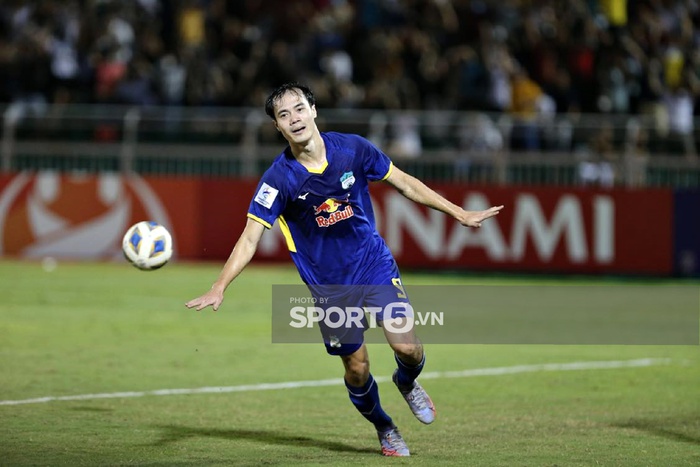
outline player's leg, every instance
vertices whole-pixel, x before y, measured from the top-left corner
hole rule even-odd
[[[428,425],[434,421],[436,413],[434,405],[430,397],[417,380],[425,364],[425,354],[422,345],[413,328],[401,332],[397,332],[385,324],[383,328],[387,341],[393,350],[397,366],[392,376],[393,381],[408,404],[411,410],[418,420]]]
[[[377,292],[373,298],[375,305],[382,304],[382,327],[387,341],[393,350],[397,366],[392,378],[411,410],[419,421],[426,424],[432,423],[435,418],[435,410],[433,402],[417,380],[425,364],[425,355],[423,346],[416,334],[413,324],[413,311],[398,274],[398,267],[392,271],[391,282],[393,287],[386,287],[377,288]]]
[[[425,362],[425,355],[423,346],[416,334],[414,328],[409,328],[404,325],[406,317],[399,320],[395,320],[393,326],[387,326],[385,323],[382,327],[387,341],[394,352],[394,356],[397,363],[397,375],[398,383],[403,386],[410,386],[417,378],[423,369]]]
[[[368,352],[366,347],[363,343],[358,350],[348,355],[342,355],[341,357],[345,370],[344,380],[351,400],[359,412],[379,430],[387,429],[393,425],[392,419],[385,413],[381,406],[379,396],[378,386],[370,372]]]
[[[315,297],[319,297],[316,302],[329,307],[345,309],[348,314],[353,310],[360,310],[361,320],[351,319],[349,327],[333,327],[325,321],[319,322],[319,328],[328,354],[340,357],[345,369],[344,380],[351,402],[362,415],[375,426],[381,446],[382,454],[386,456],[410,456],[409,450],[392,420],[384,411],[380,402],[378,386],[371,373],[368,353],[364,340],[364,333],[368,326],[362,307],[365,292],[363,288],[354,287],[314,286]]]
[[[322,321],[318,323],[323,338],[327,353],[341,358],[345,370],[344,379],[350,399],[359,412],[379,430],[385,430],[393,426],[391,418],[385,413],[380,404],[377,384],[370,372],[369,356],[364,340],[364,332],[368,325],[362,313],[362,319],[350,321],[351,325],[347,327],[331,327],[329,323]],[[348,289],[344,288],[325,287],[323,295],[317,293],[317,303],[324,304],[328,307],[363,310],[355,305],[362,302],[361,292],[353,288]],[[318,290],[320,286],[313,286]]]
[[[382,409],[379,396],[378,386],[370,371],[367,347],[363,343],[358,350],[348,355],[340,355],[345,369],[345,374],[344,378],[351,402],[364,417],[374,425],[377,431],[383,455],[388,456],[409,456],[409,450],[392,420]]]
[[[372,291],[366,298],[367,305],[380,310],[378,317],[381,321],[385,336],[394,353],[398,365],[397,376],[399,384],[403,386],[410,386],[420,373],[424,365],[425,357],[423,346],[416,334],[413,324],[413,310],[401,280],[397,264],[392,257],[391,261],[386,261],[381,268],[377,268],[376,286],[372,286]]]
[[[380,321],[387,341],[394,352],[397,368],[393,375],[392,379],[407,402],[411,410],[418,420],[426,424],[433,423],[435,416],[435,409],[431,399],[423,388],[416,380],[420,374],[425,364],[425,356],[423,346],[415,333],[413,325],[413,311],[407,294],[402,284],[397,264],[392,258],[386,258],[376,263],[372,269],[372,276],[367,278],[367,282],[375,285],[367,286],[368,291],[365,295],[365,307],[375,310],[375,316]]]

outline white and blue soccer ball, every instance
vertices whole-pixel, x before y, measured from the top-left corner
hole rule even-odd
[[[138,269],[148,271],[157,269],[162,267],[171,259],[173,251],[172,237],[169,231],[161,224],[151,221],[141,221],[131,226],[126,232],[123,238],[122,247],[125,258]]]

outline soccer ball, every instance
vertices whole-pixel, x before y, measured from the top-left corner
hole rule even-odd
[[[173,247],[171,234],[164,226],[152,221],[142,221],[133,225],[128,229],[123,238],[122,247],[125,258],[136,267],[141,270],[153,270],[163,267],[170,259],[173,252]]]

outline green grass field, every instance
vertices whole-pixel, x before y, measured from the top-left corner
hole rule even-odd
[[[390,459],[380,457],[374,429],[352,408],[342,384],[263,390],[260,384],[324,380],[343,377],[339,359],[327,356],[321,344],[270,344],[270,285],[300,282],[293,269],[277,267],[250,267],[230,288],[219,312],[186,310],[183,303],[208,289],[221,266],[174,263],[156,272],[142,273],[125,264],[63,264],[48,273],[40,264],[0,260],[0,466],[47,465],[52,466],[309,465],[640,466],[700,466],[700,347],[692,346],[426,345],[430,377],[422,381],[436,403],[439,418],[429,427],[416,422],[392,383],[386,381],[393,371],[393,357],[387,345],[371,344],[372,373],[381,378],[382,403],[400,428],[412,451],[412,458]],[[404,284],[513,284],[542,283],[534,278],[515,279],[405,274]],[[539,364],[620,361],[619,368],[567,370],[556,365],[543,372]],[[221,392],[151,393],[160,390],[206,388],[230,388]],[[102,394],[69,400],[41,400],[19,404],[8,401]],[[635,368],[624,362],[650,358]],[[515,366],[520,369],[472,371]],[[451,376],[437,372],[463,372]]]

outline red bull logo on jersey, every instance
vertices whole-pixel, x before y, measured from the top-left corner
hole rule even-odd
[[[329,198],[319,205],[314,207],[314,213],[316,222],[319,227],[328,227],[342,221],[354,216],[354,212],[347,200],[341,200]],[[328,215],[324,215],[325,212]]]

